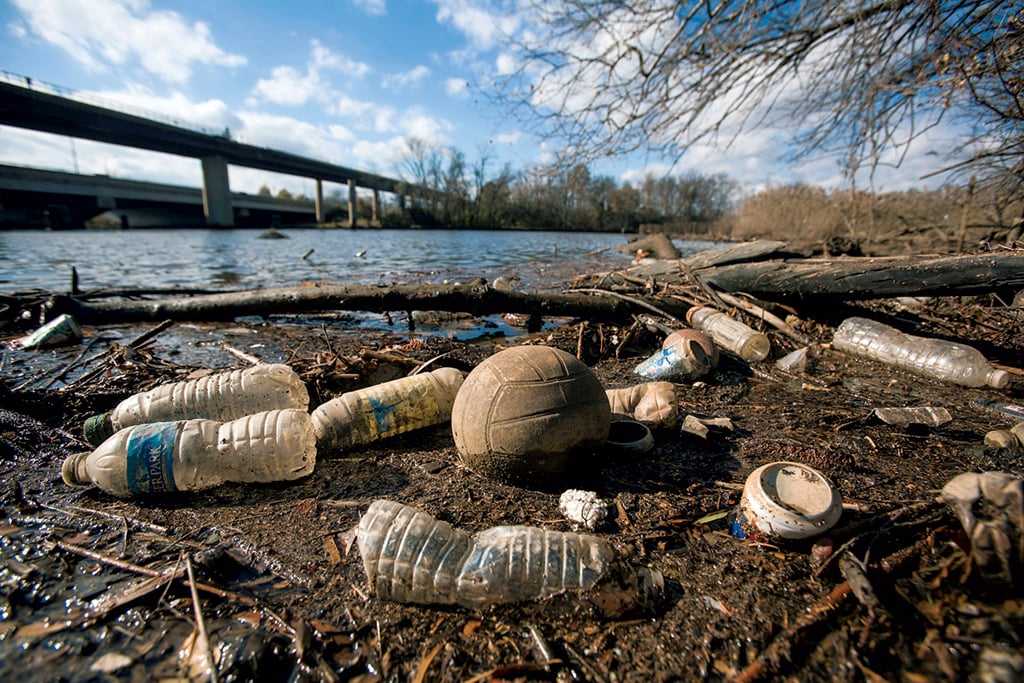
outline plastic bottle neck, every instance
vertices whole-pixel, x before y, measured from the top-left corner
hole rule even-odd
[[[92,483],[86,468],[86,460],[90,454],[89,452],[83,452],[68,456],[62,465],[61,474],[65,483],[71,486],[77,486],[86,485]]]

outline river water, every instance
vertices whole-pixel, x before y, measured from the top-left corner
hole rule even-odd
[[[264,239],[261,230],[166,229],[50,232],[46,231],[0,231],[0,291],[10,292],[36,288],[52,291],[68,291],[73,267],[77,270],[80,288],[166,288],[247,289],[312,282],[347,284],[407,284],[516,276],[523,289],[541,289],[580,273],[623,267],[629,264],[629,256],[613,252],[628,239],[620,234],[535,231],[284,229],[285,239]],[[713,242],[680,242],[676,244],[685,255],[715,246]]]

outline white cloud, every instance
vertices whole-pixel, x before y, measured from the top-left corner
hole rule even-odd
[[[451,144],[451,139],[448,134],[454,129],[453,125],[445,119],[433,117],[420,110],[414,109],[408,111],[402,116],[400,126],[406,137],[419,139],[432,146],[443,146]]]
[[[495,67],[498,75],[503,76],[515,73],[517,69],[517,61],[515,56],[507,52],[500,53],[495,61]]]
[[[496,135],[494,139],[497,143],[509,145],[514,145],[518,143],[522,135],[521,130],[508,133],[503,133]]]
[[[518,18],[514,15],[502,14],[494,7],[485,2],[474,4],[474,0],[435,0],[438,6],[437,19],[440,23],[448,23],[461,32],[479,49],[484,50],[491,49],[505,37],[513,34],[519,24]]]
[[[375,16],[381,16],[386,14],[386,0],[353,0],[353,4],[358,7],[364,10],[367,14]]]
[[[284,106],[299,106],[305,103],[322,91],[318,75],[314,72],[301,73],[290,66],[279,66],[272,69],[270,77],[265,79],[259,79],[253,89],[254,95],[261,100]]]
[[[445,82],[446,93],[450,96],[460,98],[467,98],[469,95],[469,89],[467,81],[465,79],[457,78],[448,78]]]
[[[252,92],[255,99],[285,106],[300,106],[311,100],[328,103],[337,97],[337,92],[332,86],[326,75],[328,71],[338,72],[348,77],[358,79],[363,77],[371,70],[367,64],[350,59],[332,51],[314,39],[311,43],[311,54],[304,73],[289,65],[275,67],[268,78],[258,80]]]
[[[13,4],[20,10],[30,33],[60,48],[89,70],[103,72],[114,66],[120,67],[131,66],[136,62],[145,70],[170,83],[186,83],[189,79],[194,65],[198,64],[233,68],[247,63],[245,56],[225,52],[214,43],[209,26],[203,22],[188,23],[177,12],[150,9],[148,0],[96,0],[86,3],[73,0],[12,0]]]
[[[423,65],[419,65],[405,72],[386,76],[381,80],[382,87],[389,89],[400,89],[409,87],[418,83],[429,76],[431,72],[429,68]]]

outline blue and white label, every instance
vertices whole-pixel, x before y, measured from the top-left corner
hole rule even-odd
[[[176,440],[183,426],[182,422],[166,422],[141,425],[133,429],[127,441],[126,468],[128,489],[134,494],[151,494],[177,491],[174,481],[172,457]]]
[[[685,358],[680,357],[674,345],[655,353],[641,363],[635,368],[634,373],[649,379],[662,380],[670,378],[680,374],[686,369]]]

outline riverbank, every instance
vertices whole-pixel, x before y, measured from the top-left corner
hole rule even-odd
[[[985,581],[968,552],[970,543],[949,507],[936,501],[938,490],[959,473],[998,470],[1022,476],[1021,451],[985,447],[984,434],[1013,422],[987,405],[1024,403],[1024,319],[995,295],[833,303],[825,311],[788,303],[791,325],[811,344],[807,368],[783,372],[773,362],[805,344],[776,328],[763,326],[773,345],[769,360],[749,363],[725,352],[717,369],[700,379],[675,381],[680,414],[729,420],[702,437],[677,428],[655,430],[655,448],[644,455],[601,452],[573,485],[611,501],[611,518],[595,532],[615,549],[619,574],[593,591],[482,609],[403,605],[380,599],[368,584],[352,530],[372,500],[384,498],[412,505],[471,533],[502,523],[569,531],[555,492],[498,484],[462,464],[446,424],[355,449],[319,453],[314,475],[293,484],[224,487],[171,499],[119,501],[93,488],[69,488],[59,478],[62,458],[85,447],[77,436],[86,417],[108,409],[127,395],[207,367],[245,364],[241,358],[289,362],[305,379],[314,405],[351,388],[398,376],[429,360],[468,371],[508,343],[549,344],[581,357],[607,389],[635,385],[634,366],[660,346],[662,335],[644,325],[573,321],[533,335],[468,343],[443,336],[411,337],[403,331],[258,321],[178,324],[136,348],[129,344],[146,326],[88,329],[89,337],[117,336],[121,346],[106,345],[103,371],[68,389],[13,390],[14,359],[5,364],[0,433],[9,455],[2,459],[6,595],[0,673],[26,681],[99,677],[127,680],[206,675],[208,642],[222,679],[299,680],[795,680],[809,681],[1010,679],[1024,675],[1017,644],[1024,622],[1016,586]],[[841,519],[829,533],[831,556],[802,543],[758,542],[731,536],[724,515],[738,504],[745,479],[757,466],[791,460],[818,469],[831,479],[845,500]],[[856,314],[888,321],[928,335],[970,343],[1013,376],[1004,390],[966,388],[929,380],[838,352],[829,345],[837,322]],[[877,418],[875,408],[917,406],[948,409],[950,422],[889,424]],[[698,288],[644,282],[632,284],[654,298],[707,300]],[[661,575],[664,588],[644,589],[634,577]],[[181,575],[190,563],[195,591]],[[202,350],[208,362],[195,363],[194,350]]]

